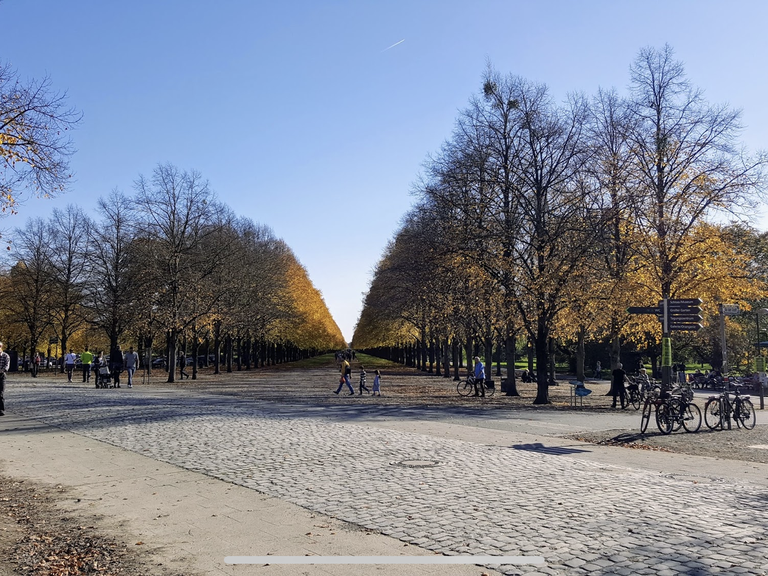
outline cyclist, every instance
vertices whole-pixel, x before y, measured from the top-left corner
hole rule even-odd
[[[485,396],[485,386],[484,388],[485,373],[484,366],[482,362],[479,357],[475,356],[474,359],[475,364],[474,369],[474,373],[475,383],[474,381],[475,392],[474,396]]]
[[[636,380],[640,385],[641,394],[645,395],[649,393],[651,388],[651,385],[649,377],[645,368],[641,367],[637,376]]]

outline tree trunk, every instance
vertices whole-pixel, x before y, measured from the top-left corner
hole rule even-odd
[[[167,382],[171,383],[175,382],[176,346],[177,337],[174,330],[171,330],[166,333],[167,349],[167,354],[168,376]]]
[[[548,346],[549,344],[549,331],[543,319],[540,319],[538,323],[536,338],[534,342],[536,357],[537,368],[536,372],[537,378],[537,395],[533,403],[536,404],[550,404],[548,395],[549,381],[547,370],[549,362]]]
[[[193,356],[192,377],[193,381],[197,379],[198,369],[198,363],[200,343],[197,333],[197,329],[195,326],[193,329],[193,335],[192,350]]]
[[[556,373],[555,340],[551,336],[548,340],[549,356],[549,362],[548,366],[549,370],[549,384],[555,386],[557,385]]]
[[[472,348],[473,346],[471,338],[468,338],[465,344],[465,349],[467,369],[467,373],[471,373],[473,366],[473,357]]]
[[[620,339],[618,332],[617,322],[615,320],[612,324],[612,330],[613,336],[611,340],[610,357],[611,367],[610,365],[611,372],[610,376],[611,384],[610,389],[607,395],[612,396],[614,392],[613,370],[617,369],[620,362],[621,348],[620,343]]]
[[[492,379],[493,363],[493,339],[490,335],[484,339],[484,354],[485,364],[487,368],[486,378]]]
[[[429,344],[427,349],[428,361],[428,373],[432,374],[434,371],[434,361],[435,357],[434,344],[434,340],[430,337]]]
[[[454,337],[451,342],[452,353],[453,359],[454,377],[454,381],[460,381],[460,346],[458,340]]]
[[[215,355],[214,362],[214,374],[218,375],[221,373],[220,368],[221,346],[221,322],[216,320],[214,327],[214,351]]]
[[[576,359],[576,381],[585,382],[585,342],[586,328],[582,325],[580,325],[577,334]]]
[[[232,336],[228,333],[225,338],[225,352],[226,372],[229,373],[233,372],[232,365],[233,367],[232,350]]]
[[[444,378],[449,378],[450,374],[451,352],[450,341],[447,337],[443,343],[442,347],[443,351],[443,366],[444,364],[443,374]]]
[[[529,338],[527,345],[527,352],[528,370],[531,375],[535,374],[534,366],[535,348]]]
[[[504,391],[507,396],[520,396],[516,386],[515,360],[516,344],[516,339],[515,334],[511,333],[506,336],[504,345],[505,347],[505,351],[507,370],[506,386]]]

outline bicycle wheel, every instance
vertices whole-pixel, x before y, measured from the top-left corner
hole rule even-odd
[[[672,397],[668,403],[670,420],[672,425],[672,431],[676,432],[680,430],[682,426],[682,421],[683,401],[680,397]]]
[[[457,391],[460,396],[468,396],[474,393],[474,387],[473,383],[468,380],[462,380],[457,383]]]
[[[756,423],[756,414],[753,406],[750,400],[746,399],[739,401],[737,405],[737,412],[736,416],[737,422],[744,428],[750,430],[754,428]]]
[[[641,400],[639,391],[635,389],[628,391],[628,400],[635,410],[639,410],[641,404]]]
[[[697,405],[689,402],[685,406],[682,413],[682,425],[687,432],[697,432],[701,426],[702,416],[701,411]]]
[[[641,434],[645,433],[648,427],[653,406],[650,400],[649,400],[644,403],[643,411],[641,418],[641,424],[640,428]]]
[[[716,430],[722,428],[722,408],[720,400],[717,398],[710,398],[705,405],[704,412],[704,419],[707,426],[710,430]]]
[[[657,406],[656,413],[656,421],[659,431],[666,435],[671,434],[674,424],[674,418],[671,409],[670,404],[664,403]]]
[[[488,386],[484,384],[485,393],[486,397],[491,397],[494,395],[495,391],[495,385],[493,386]]]

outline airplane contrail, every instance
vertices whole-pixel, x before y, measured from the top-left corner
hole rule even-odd
[[[404,42],[406,40],[404,39],[403,39],[399,41],[381,51],[382,52],[386,51]]]

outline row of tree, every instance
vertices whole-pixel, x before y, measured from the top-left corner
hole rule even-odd
[[[207,182],[195,171],[182,171],[171,165],[158,165],[150,178],[139,177],[133,197],[117,191],[98,201],[97,218],[88,217],[82,208],[70,205],[64,211],[54,210],[50,219],[34,218],[14,233],[7,267],[0,276],[0,324],[7,347],[26,351],[32,355],[57,339],[62,351],[88,346],[112,351],[134,342],[144,358],[151,358],[153,347],[163,350],[171,367],[179,348],[198,357],[202,344],[214,351],[217,374],[221,357],[227,358],[227,369],[231,371],[233,358],[248,367],[346,347],[341,333],[319,293],[288,246],[274,236],[270,229],[237,216],[216,199]],[[169,382],[175,378],[170,369]]]
[[[629,95],[600,90],[593,98],[573,94],[562,104],[554,102],[546,86],[487,69],[480,92],[459,115],[454,132],[439,153],[428,159],[424,176],[416,187],[417,200],[378,266],[352,341],[355,348],[372,348],[417,340],[423,357],[433,348],[447,367],[460,342],[467,346],[479,340],[485,345],[487,359],[494,342],[501,341],[512,361],[519,334],[532,345],[538,367],[536,403],[546,403],[556,343],[574,340],[581,351],[579,371],[583,375],[583,343],[591,337],[610,340],[611,366],[619,364],[622,339],[657,343],[662,333],[655,317],[626,315],[627,305],[653,306],[664,297],[702,297],[707,315],[714,313],[717,302],[759,299],[764,288],[764,275],[744,246],[759,239],[747,226],[726,228],[713,223],[715,217],[744,215],[762,196],[766,156],[747,157],[738,145],[740,112],[708,103],[688,81],[669,46],[642,50],[632,65]]]

